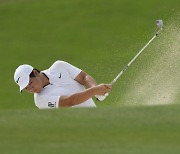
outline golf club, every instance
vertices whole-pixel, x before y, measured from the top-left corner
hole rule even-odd
[[[156,23],[159,29],[159,30],[149,41],[136,55],[124,68],[112,81],[110,84],[113,85],[119,78],[129,67],[137,58],[144,50],[160,33],[163,29],[163,22],[160,18],[159,20],[156,20]],[[110,94],[107,93],[103,96],[96,95],[97,100],[102,101]]]

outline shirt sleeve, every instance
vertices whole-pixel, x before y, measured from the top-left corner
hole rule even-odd
[[[48,96],[44,95],[42,96],[34,96],[35,104],[39,109],[48,109],[59,108],[59,102],[60,96]]]
[[[73,79],[75,79],[79,74],[82,70],[66,62],[64,62],[64,65],[67,70]]]

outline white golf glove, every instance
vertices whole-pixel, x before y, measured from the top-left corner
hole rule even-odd
[[[110,93],[106,93],[106,94],[102,96],[103,95],[95,95],[95,97],[96,97],[98,101],[103,101],[109,94]]]

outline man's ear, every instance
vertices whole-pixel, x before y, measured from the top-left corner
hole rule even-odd
[[[37,76],[39,75],[39,72],[37,70],[33,70],[34,75]]]

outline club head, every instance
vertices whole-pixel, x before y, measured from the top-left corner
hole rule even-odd
[[[163,22],[160,18],[159,20],[156,20],[156,23],[157,25],[160,29],[161,31],[163,28]]]

